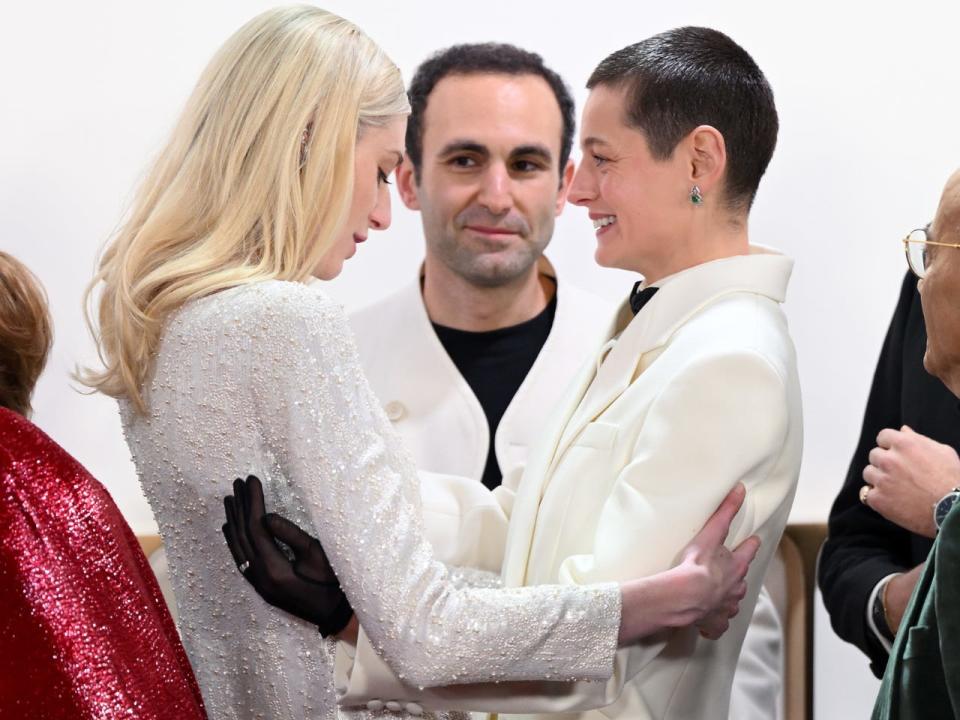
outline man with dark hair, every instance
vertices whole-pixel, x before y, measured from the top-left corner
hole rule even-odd
[[[393,683],[361,635],[354,672],[344,691],[347,704],[390,698],[429,707],[594,714],[588,708],[617,701],[602,714],[636,718],[723,717],[741,645],[766,567],[787,519],[799,469],[802,428],[794,353],[780,309],[792,264],[785,257],[747,244],[747,213],[775,146],[778,123],[770,85],[748,54],[720,32],[683,27],[614,53],[593,72],[581,136],[585,157],[571,185],[570,169],[551,164],[555,200],[571,189],[571,202],[588,207],[597,232],[597,262],[638,272],[645,277],[605,337],[610,338],[551,414],[553,420],[527,461],[522,480],[509,467],[493,495],[471,494],[461,485],[443,502],[442,483],[425,488],[425,511],[449,511],[480,540],[469,559],[474,566],[501,568],[488,554],[502,556],[506,584],[607,581],[625,572],[653,572],[669,568],[686,541],[735,482],[748,484],[747,507],[733,541],[755,532],[764,539],[743,611],[723,638],[712,642],[684,632],[643,647],[623,650],[612,684],[419,690]],[[508,199],[507,187],[523,188],[537,166],[567,156],[557,141],[566,136],[563,113],[544,114],[554,87],[543,73],[482,64],[483,48],[437,56],[423,65],[411,85],[413,115],[408,127],[409,158],[397,178],[406,205],[422,211],[427,248],[422,298],[434,325],[484,319],[475,301],[509,273],[525,230],[513,213],[525,203]],[[369,344],[373,382],[400,359],[393,381],[406,374],[409,339],[401,349],[387,343]],[[525,106],[523,97],[531,97],[540,134],[518,134],[508,116]],[[440,266],[439,282],[474,289],[432,305],[431,274]],[[777,717],[776,701],[734,707],[730,717]],[[366,321],[401,328],[400,319],[383,304]],[[439,432],[424,435],[414,453],[437,452]],[[389,404],[400,428],[410,411]],[[445,544],[453,557],[460,546],[451,531]],[[507,62],[508,53],[493,52],[490,62]],[[482,175],[482,194],[467,193]],[[477,141],[492,132],[510,140]],[[457,57],[465,58],[469,71],[456,68]],[[483,198],[474,210],[467,198]],[[511,452],[497,441],[498,455]]]
[[[757,533],[763,545],[745,581],[743,611],[719,640],[685,628],[620,651],[609,683],[511,683],[427,689],[410,687],[384,664],[363,633],[337,668],[341,705],[419,711],[456,709],[574,714],[592,718],[720,718],[726,715],[737,660],[764,574],[788,515],[799,469],[802,428],[794,351],[780,307],[793,264],[783,256],[747,243],[744,193],[752,197],[775,141],[776,113],[768,85],[749,55],[720,33],[683,27],[631,47],[632,65],[615,54],[601,64],[584,115],[581,143],[586,157],[575,177],[564,150],[564,103],[545,73],[482,64],[502,62],[502,45],[454,50],[430,60],[413,81],[410,156],[398,172],[398,189],[407,205],[422,212],[427,253],[420,285],[357,316],[357,333],[371,381],[423,468],[482,478],[489,487],[504,475],[492,493],[475,481],[424,477],[423,508],[435,547],[452,564],[502,571],[504,585],[596,582],[666,571],[727,493],[740,482],[748,486],[744,508],[731,528],[731,547]],[[567,336],[569,354],[588,361],[567,391],[542,376],[567,358],[552,354],[516,376],[513,345],[546,351],[554,336],[566,332],[560,319],[571,288],[558,300],[558,284],[540,256],[568,191],[574,203],[588,208],[597,233],[597,262],[644,276],[611,323],[582,322]],[[672,146],[655,155],[632,118],[646,96],[625,90],[637,76],[669,98],[688,91],[684,74],[671,74],[678,65],[719,85],[707,104],[673,119],[679,128]],[[773,134],[768,154],[752,181],[728,180],[728,170],[740,161],[724,143],[732,104],[752,103]],[[517,443],[505,436],[509,415],[519,402],[526,405]],[[732,710],[732,717],[777,717],[772,703]],[[499,423],[493,422],[503,386],[513,399]],[[549,334],[545,343],[519,327],[542,324]],[[395,393],[413,377],[422,379],[404,399]],[[500,346],[497,339],[504,330],[525,339]],[[456,56],[469,58],[469,72],[456,69]],[[560,401],[530,406],[533,395]],[[257,588],[273,598],[282,588]],[[562,112],[546,113],[556,101]],[[622,74],[606,70],[619,62]]]
[[[406,147],[418,184],[423,161],[423,138],[425,130],[425,116],[429,98],[437,84],[448,76],[490,75],[512,77],[529,76],[541,78],[552,92],[560,112],[562,127],[560,138],[558,168],[565,169],[571,152],[575,122],[575,105],[569,90],[560,76],[544,64],[540,56],[512,45],[499,43],[457,45],[438,52],[419,66],[412,79],[408,93],[411,109],[406,132]]]
[[[354,314],[352,321],[367,376],[422,470],[479,479],[491,490],[499,486],[504,475],[523,467],[528,449],[590,346],[599,342],[603,324],[614,308],[604,300],[565,283],[561,292],[555,270],[542,254],[553,234],[554,222],[564,207],[574,164],[569,159],[574,122],[572,97],[561,79],[536,55],[508,44],[457,45],[433,55],[416,70],[410,89],[412,111],[407,130],[408,155],[397,172],[397,188],[406,206],[421,213],[427,254],[418,277],[404,289]]]
[[[487,43],[453,46],[430,57],[414,72],[409,91],[411,108],[406,137],[408,156],[398,174],[398,189],[407,207],[421,211],[427,254],[420,281],[352,316],[367,376],[422,470],[479,479],[492,491],[506,474],[522,472],[528,449],[545,427],[550,413],[589,351],[596,345],[613,307],[565,283],[562,301],[553,269],[541,254],[552,234],[554,212],[559,214],[569,184],[575,107],[564,81],[535,54],[508,44]],[[731,703],[732,715],[742,720],[768,720],[779,712],[782,680],[781,627],[771,600],[763,591],[740,658]],[[501,237],[497,247],[470,226],[480,222],[490,225],[525,224],[542,232],[526,244]],[[503,163],[503,180],[513,188],[496,195],[497,165]],[[535,277],[544,296],[525,291]]]

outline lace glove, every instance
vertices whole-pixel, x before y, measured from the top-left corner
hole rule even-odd
[[[353,611],[345,594],[342,590],[319,542],[290,521],[278,515],[265,513],[263,490],[258,477],[251,475],[244,481],[236,478],[233,487],[234,493],[224,498],[227,521],[222,530],[234,559],[244,577],[267,603],[318,626],[323,637],[340,633],[352,618]],[[292,550],[292,561],[275,541],[280,541]]]

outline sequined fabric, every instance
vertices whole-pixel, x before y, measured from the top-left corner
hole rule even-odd
[[[199,720],[205,717],[199,690],[155,579],[134,537],[106,490],[57,444],[23,417],[0,407],[0,717],[4,720],[71,720],[131,718],[142,720]]]
[[[523,588],[506,590],[455,588],[446,567],[435,561],[422,533],[417,472],[366,382],[343,311],[316,286],[273,281],[238,287],[187,304],[168,323],[148,390],[149,416],[136,416],[128,404],[121,404],[125,431],[145,491],[163,533],[184,641],[212,718],[336,718],[333,682],[333,643],[321,639],[315,627],[267,606],[240,577],[221,536],[222,500],[235,476],[254,473],[262,478],[268,507],[290,518],[320,539],[368,637],[403,679],[422,686],[503,679],[564,678],[605,679],[611,674],[620,614],[620,594],[616,586]]]

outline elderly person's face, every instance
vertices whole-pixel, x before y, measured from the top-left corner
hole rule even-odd
[[[927,249],[930,254],[929,268],[925,278],[919,282],[919,287],[928,337],[924,364],[927,371],[941,379],[954,394],[960,396],[960,249],[931,245]],[[960,243],[960,170],[947,181],[934,221],[929,229],[930,239],[935,242],[946,243]]]

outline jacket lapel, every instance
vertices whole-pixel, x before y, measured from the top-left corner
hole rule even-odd
[[[595,419],[626,391],[634,380],[643,355],[667,343],[673,333],[704,307],[726,295],[738,292],[751,292],[783,303],[793,263],[788,257],[759,246],[751,246],[750,254],[720,259],[685,270],[658,283],[660,290],[634,318],[627,302],[622,305],[607,333],[608,340],[594,360],[586,365],[567,392],[550,427],[530,457],[516,493],[508,534],[503,569],[503,580],[507,586],[523,585],[540,504],[558,462],[586,425]]]
[[[532,448],[516,492],[509,522],[502,573],[503,582],[507,587],[523,585],[541,497],[548,480],[561,437],[580,401],[595,376],[595,364],[591,361],[584,364],[558,405],[554,417],[540,435],[540,439]]]
[[[599,415],[629,387],[648,340],[649,316],[645,312],[633,318],[629,303],[624,303],[618,311],[614,325],[608,334],[608,341],[601,349],[590,369],[590,382],[581,389],[576,408],[563,431],[554,458],[559,459],[584,427]],[[623,327],[622,333],[617,332]]]

